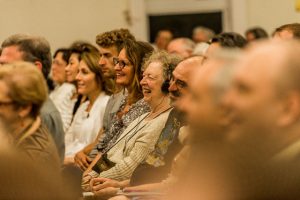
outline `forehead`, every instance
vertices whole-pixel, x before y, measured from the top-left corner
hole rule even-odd
[[[18,49],[20,48],[16,45],[11,46],[5,47],[4,47],[1,54],[2,57],[5,57],[6,60],[4,61],[9,62],[18,61],[23,60],[23,52]]]
[[[284,55],[282,50],[278,48],[270,46],[269,47],[263,46],[248,52],[241,58],[237,64],[238,67],[236,73],[236,77],[239,79],[246,80],[253,83],[263,85],[262,83],[268,81],[274,80],[281,70],[281,66],[284,60]]]
[[[144,73],[145,74],[159,75],[162,74],[162,66],[160,62],[151,62],[145,70]]]
[[[173,73],[172,72],[174,78],[177,79],[187,82],[193,72],[196,68],[200,66],[203,58],[191,58],[188,60],[186,60],[179,63],[174,70]]]
[[[118,56],[118,52],[116,47],[115,46],[107,47],[101,47],[100,45],[99,50],[99,52],[102,54],[112,54],[114,56]]]

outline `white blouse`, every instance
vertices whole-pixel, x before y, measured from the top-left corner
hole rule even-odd
[[[68,83],[63,83],[62,85],[58,86],[50,93],[50,97],[54,103],[56,107],[60,113],[62,119],[64,131],[66,132],[68,129],[70,127],[73,116],[73,111],[76,100],[77,99],[71,99],[74,93],[76,93],[76,89],[75,85]]]
[[[97,98],[89,112],[86,111],[89,104],[89,101],[82,103],[78,109],[75,115],[72,123],[65,136],[65,143],[66,147],[65,152],[65,157],[72,157],[79,151],[87,145],[94,141],[99,131],[103,125],[103,117],[107,103],[110,97],[103,92],[102,92]]]

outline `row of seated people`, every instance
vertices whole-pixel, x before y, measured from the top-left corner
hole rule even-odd
[[[55,55],[54,64],[63,66],[62,61],[64,57],[66,64],[65,69],[66,81],[61,81],[50,95],[57,108],[55,112],[48,109],[47,114],[40,113],[41,108],[45,107],[47,98],[47,80],[50,69],[40,60],[28,52],[27,48],[40,46],[47,53],[48,42],[41,38],[23,35],[14,35],[3,42],[0,60],[3,65],[0,72],[2,91],[2,104],[8,106],[8,111],[3,112],[3,118],[14,141],[23,153],[44,166],[59,169],[60,164],[59,157],[64,158],[63,167],[63,174],[68,186],[74,184],[74,187],[70,187],[73,193],[81,194],[80,184],[84,191],[92,191],[94,195],[101,195],[106,186],[114,187],[108,196],[115,195],[120,188],[154,182],[159,182],[166,178],[170,170],[172,161],[182,148],[182,144],[178,141],[178,134],[185,138],[185,129],[178,130],[186,123],[193,122],[193,119],[185,120],[184,112],[186,104],[183,100],[189,92],[189,81],[195,69],[205,64],[210,57],[219,47],[243,48],[246,44],[246,40],[237,33],[223,33],[213,38],[205,56],[196,56],[182,60],[178,57],[162,51],[153,51],[153,47],[146,42],[136,41],[132,35],[126,30],[121,29],[101,34],[97,38],[98,49],[86,42],[75,42],[69,50],[58,51]],[[55,118],[61,120],[60,126],[65,132],[64,138],[66,147],[64,155],[58,154],[63,149],[57,143],[54,136],[60,134],[49,127],[55,127],[55,120],[49,116],[47,122],[45,115],[57,114],[58,109],[60,116]],[[35,64],[38,68],[29,63],[19,62],[13,62],[20,60],[29,61]],[[187,151],[185,147],[178,156],[182,158]],[[154,184],[153,188],[161,188],[163,184]],[[69,52],[69,60],[65,58]],[[174,178],[170,175],[167,180]],[[55,77],[55,70],[51,76]]]

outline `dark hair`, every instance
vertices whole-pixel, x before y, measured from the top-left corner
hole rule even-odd
[[[273,34],[286,30],[291,31],[293,33],[293,37],[296,38],[300,38],[300,23],[292,23],[290,24],[286,24],[279,27],[275,29],[274,33],[271,35],[275,35]]]
[[[142,98],[143,97],[141,89],[140,82],[142,78],[142,67],[145,56],[153,52],[154,49],[149,43],[141,41],[137,41],[129,39],[125,40],[122,46],[122,50],[124,47],[126,54],[126,55],[130,63],[132,64],[133,68],[134,77],[131,83],[131,88],[133,92],[131,96],[129,97],[131,101],[135,101]]]
[[[56,50],[53,56],[54,59],[56,57],[58,53],[62,53],[62,58],[68,65],[69,61],[69,60],[71,53],[70,49],[66,48],[60,48]]]
[[[210,43],[219,43],[220,45],[221,46],[227,48],[242,48],[246,46],[247,42],[247,40],[241,35],[237,33],[233,32],[226,32],[219,34],[212,38]]]
[[[259,27],[256,27],[248,29],[245,33],[246,35],[249,34],[253,34],[256,40],[257,39],[264,38],[268,38],[268,34],[263,28]]]

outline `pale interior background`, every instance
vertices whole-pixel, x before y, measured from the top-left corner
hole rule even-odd
[[[45,36],[49,41],[53,50],[59,47],[70,45],[72,41],[81,39],[94,42],[95,36],[99,33],[121,27],[128,28],[140,39],[148,40],[147,19],[147,14],[155,14],[207,12],[222,10],[224,13],[224,31],[235,31],[243,34],[245,30],[249,27],[258,25],[264,27],[270,34],[277,27],[283,24],[295,22],[300,22],[300,13],[296,11],[295,6],[296,0],[0,0],[0,42],[11,34],[18,33],[27,33]]]

